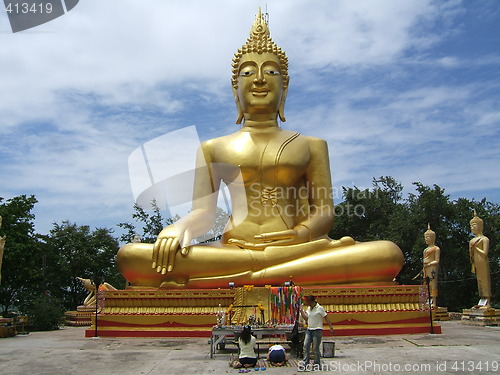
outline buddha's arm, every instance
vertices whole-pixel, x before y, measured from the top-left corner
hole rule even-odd
[[[434,260],[430,261],[429,263],[425,264],[426,267],[431,266],[438,265],[440,261],[440,248],[436,246],[434,246],[431,250],[428,255],[433,254],[434,254]]]
[[[298,225],[300,228],[301,224],[310,230],[310,238],[316,238],[326,235],[333,226],[333,203],[330,168],[327,143],[323,139],[315,138],[311,138],[309,142],[311,158],[306,174],[310,192],[309,197],[310,212],[309,217]]]
[[[212,145],[211,140],[203,143],[197,153],[196,168],[194,182],[193,195],[192,212],[181,220],[183,227],[190,232],[191,236],[190,240],[204,234],[212,228],[216,218],[216,209],[218,192],[220,187],[220,178],[217,174],[216,170],[213,166],[211,152]],[[191,241],[185,245],[188,246]]]
[[[437,266],[440,262],[440,248],[436,246],[435,253],[435,258],[434,262],[430,262],[436,264]]]
[[[2,261],[3,257],[4,249],[5,244],[6,236],[4,236],[0,238],[0,283],[1,281],[1,273]]]
[[[193,198],[193,210],[188,214],[173,224],[168,226],[161,231],[154,246],[152,260],[152,268],[156,268],[157,272],[164,274],[173,270],[175,255],[180,246],[182,255],[187,255],[191,240],[207,232],[213,226],[216,215],[216,206],[217,194],[220,184],[220,180],[216,174],[215,170],[211,168],[210,143],[204,142],[197,153]]]
[[[474,246],[475,250],[482,258],[486,258],[488,256],[489,248],[489,239],[486,237],[482,237],[480,242],[479,240]],[[483,246],[478,246],[481,245]]]

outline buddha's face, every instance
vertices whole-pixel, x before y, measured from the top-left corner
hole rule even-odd
[[[475,235],[481,234],[483,229],[481,224],[476,222],[471,222],[473,223],[470,223],[471,232]]]
[[[240,62],[238,72],[238,88],[234,91],[243,112],[249,114],[260,114],[277,113],[284,94],[283,79],[281,73],[280,63],[278,57],[271,53],[247,53],[242,56]]]
[[[425,243],[428,245],[433,245],[435,241],[435,237],[434,235],[430,233],[425,233],[427,234],[424,234]]]

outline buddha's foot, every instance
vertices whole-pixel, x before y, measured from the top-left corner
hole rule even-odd
[[[169,281],[165,281],[161,283],[159,289],[182,289],[186,288],[186,286],[187,282],[181,282]]]
[[[168,289],[197,288],[214,288],[219,287],[222,285],[226,285],[228,286],[230,282],[236,283],[243,282],[251,281],[253,271],[246,271],[241,273],[222,276],[202,278],[195,278],[188,280],[184,282],[171,280],[162,282],[159,289]]]
[[[334,247],[340,247],[352,245],[356,244],[356,242],[352,237],[348,236],[344,236],[339,240],[332,240],[331,243]]]

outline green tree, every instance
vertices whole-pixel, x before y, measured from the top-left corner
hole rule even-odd
[[[230,216],[224,210],[217,206],[216,211],[216,218],[213,227],[206,233],[196,238],[197,242],[204,243],[211,242],[220,240]]]
[[[412,277],[406,277],[414,271],[408,270],[413,261],[412,248],[419,229],[414,225],[409,213],[408,203],[403,197],[402,193],[404,188],[401,183],[388,176],[384,176],[377,178],[373,178],[372,189],[347,188],[343,186],[343,193],[344,201],[335,208],[336,217],[334,227],[329,234],[331,238],[339,238],[345,235],[351,236],[358,241],[389,240],[399,245],[405,257],[405,262],[402,270],[397,278],[398,282],[403,283]]]
[[[414,183],[418,194],[410,194],[408,199],[412,224],[421,229],[411,250],[413,255],[407,261],[412,273],[422,268],[422,251],[426,247],[423,236],[428,223],[436,233],[436,243],[441,250],[439,277],[439,290],[438,305],[447,306],[450,311],[460,311],[464,308],[468,308],[478,302],[477,281],[472,273],[468,255],[468,243],[471,237],[469,222],[475,208],[485,223],[485,235],[490,238],[491,247],[489,253],[492,281],[493,300],[497,299],[499,295],[498,288],[500,284],[498,279],[499,269],[498,242],[498,227],[493,224],[500,219],[498,206],[484,199],[477,201],[460,198],[452,202],[443,189],[436,185],[432,187],[426,186],[420,183]],[[401,279],[410,284],[409,274]]]
[[[484,199],[480,201],[469,200],[462,198],[452,201],[442,188],[436,185],[430,187],[415,181],[416,193],[410,193],[406,199],[402,197],[403,186],[391,177],[381,177],[373,180],[373,189],[343,188],[344,201],[335,208],[336,217],[334,227],[330,232],[330,237],[339,238],[347,234],[359,241],[367,241],[383,239],[390,240],[399,245],[405,257],[405,263],[397,278],[399,283],[408,285],[418,283],[421,279],[413,280],[414,276],[422,269],[422,255],[426,246],[423,235],[429,223],[437,236],[436,243],[441,249],[438,305],[449,307],[449,311],[460,311],[475,304],[478,300],[476,277],[471,273],[468,254],[468,242],[471,237],[469,223],[474,208],[483,219],[485,224],[485,235],[490,238],[490,262],[492,281],[493,302],[498,301],[500,297],[500,243],[500,210],[499,206]]]
[[[59,299],[66,310],[74,309],[84,301],[87,292],[76,277],[88,278],[94,280],[98,283],[105,281],[120,289],[124,288],[125,281],[117,269],[115,257],[119,247],[117,239],[113,237],[111,230],[106,228],[98,228],[92,231],[85,225],[79,226],[64,220],[61,224],[54,223],[49,235],[45,237],[45,254],[43,271],[45,279],[46,287],[50,295]]]
[[[3,315],[7,315],[13,308],[22,309],[25,302],[31,300],[43,291],[41,266],[43,255],[41,243],[34,229],[34,221],[35,217],[32,211],[38,200],[33,196],[20,195],[6,200],[0,196],[0,215],[3,220],[0,236],[7,235],[2,266],[2,279],[0,287],[0,303]]]
[[[335,207],[335,221],[333,229],[329,232],[332,238],[339,238],[343,236],[348,235],[360,241],[369,241],[382,239],[391,240],[398,243],[402,236],[400,230],[401,218],[407,215],[406,205],[402,201],[402,194],[403,186],[391,177],[381,177],[377,179],[373,178],[373,184],[372,189],[347,188],[343,186],[343,195],[344,201]]]
[[[158,235],[164,227],[173,223],[180,218],[177,216],[173,218],[164,218],[158,205],[156,200],[151,200],[151,210],[147,210],[137,204],[134,204],[133,209],[132,217],[136,223],[142,223],[142,230],[138,230],[134,224],[129,222],[123,222],[116,225],[126,230],[126,232],[120,236],[120,241],[126,243],[131,242],[132,238],[137,234],[141,236],[141,242],[150,243],[154,243]]]
[[[47,294],[42,294],[32,300],[29,307],[28,313],[30,325],[37,331],[46,331],[59,329],[59,327],[62,323],[64,315],[64,310],[59,299],[53,297]]]
[[[120,236],[120,241],[128,243],[138,233],[141,237],[141,242],[148,243],[154,243],[162,229],[180,219],[178,215],[171,218],[164,218],[155,200],[151,201],[151,210],[147,210],[134,203],[132,218],[138,223],[142,223],[142,230],[138,230],[134,224],[129,222],[124,222],[116,224],[127,231]],[[195,239],[199,242],[209,242],[221,239],[223,231],[230,216],[222,209],[218,206],[216,209],[216,218],[213,227],[206,233]]]

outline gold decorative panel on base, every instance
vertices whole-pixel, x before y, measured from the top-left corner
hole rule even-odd
[[[136,290],[106,291],[97,318],[97,332],[98,336],[123,337],[209,337],[213,326],[217,323],[216,314],[220,309],[231,312],[233,325],[247,323],[249,316],[259,312],[257,318],[261,317],[260,310],[255,306],[262,305],[265,324],[274,324],[270,321],[271,293],[270,288],[245,286],[241,288],[227,289],[167,290],[140,291]],[[335,336],[406,334],[430,332],[431,327],[429,310],[422,310],[420,286],[376,286],[344,287],[301,287],[302,295],[315,295],[319,303],[323,305],[335,327]],[[95,314],[93,314],[91,327],[86,332],[87,337],[95,336]],[[441,327],[433,324],[434,333],[441,333]]]

